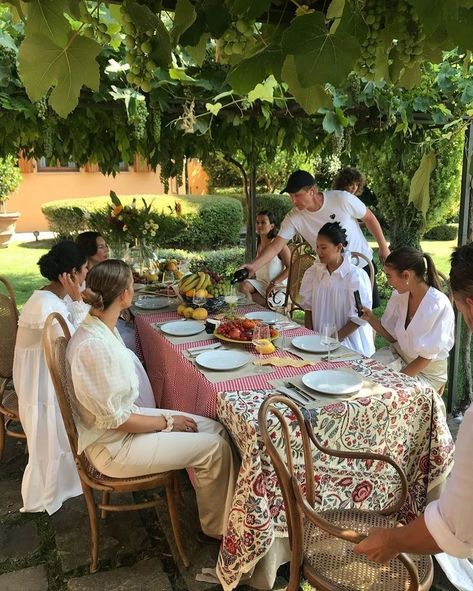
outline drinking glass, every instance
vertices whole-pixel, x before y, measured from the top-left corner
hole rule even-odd
[[[260,350],[270,342],[270,327],[265,324],[256,324],[253,330],[252,339],[252,343],[255,347],[256,351],[258,354],[258,359],[261,363],[263,356]],[[256,372],[259,373],[264,372],[264,367],[259,363],[256,367]]]
[[[193,304],[197,306],[197,307],[201,307],[206,303],[207,299],[206,297],[201,295],[199,292],[201,290],[195,290],[194,288],[193,293],[192,300]]]
[[[290,317],[290,311],[289,306],[282,305],[274,308],[275,314],[276,312],[275,319],[276,323],[275,328],[279,330],[280,336],[280,345],[283,350],[286,346],[286,338],[285,329],[293,323]]]
[[[229,285],[225,288],[224,301],[228,304],[230,311],[229,316],[234,318],[236,305],[238,301],[238,296],[235,289],[234,285]]]
[[[321,343],[327,346],[327,361],[331,361],[331,350],[335,348],[338,344],[338,334],[337,327],[332,324],[324,324],[322,328],[322,332]]]
[[[169,294],[170,286],[174,283],[175,279],[174,277],[174,273],[171,271],[164,270],[162,274],[161,282],[166,286],[167,301],[168,307],[171,303],[171,299]]]

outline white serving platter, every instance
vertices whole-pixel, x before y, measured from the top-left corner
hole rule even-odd
[[[260,320],[265,323],[273,323],[277,322],[278,315],[274,312],[266,311],[257,311],[253,312],[245,313],[245,318],[252,320]]]
[[[229,371],[237,369],[247,364],[251,357],[245,353],[238,351],[231,351],[206,351],[197,356],[195,360],[198,365],[207,369],[221,371]]]
[[[163,324],[159,327],[161,331],[172,336],[189,336],[197,334],[205,330],[205,324],[201,322],[197,321],[187,320],[180,320],[178,321],[174,321]]]
[[[291,340],[291,344],[295,347],[299,349],[307,352],[318,353],[327,353],[329,349],[327,344],[322,343],[322,336],[317,334],[312,335],[306,335],[298,336]],[[330,351],[334,351],[341,346],[340,342],[333,340],[333,342],[330,346]]]
[[[146,310],[152,310],[164,308],[168,306],[168,303],[166,299],[161,297],[141,295],[135,300],[134,305],[138,308]]]
[[[336,370],[323,370],[310,372],[302,376],[302,381],[305,386],[311,389],[321,393],[333,395],[344,395],[357,393],[361,388],[363,381],[361,377],[353,371],[338,369]]]

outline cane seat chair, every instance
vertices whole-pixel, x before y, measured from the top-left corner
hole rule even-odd
[[[350,252],[351,258],[352,263],[360,268],[368,266],[368,273],[370,280],[371,286],[372,291],[373,289],[375,278],[375,269],[373,264],[371,260],[365,255],[358,252],[354,251]]]
[[[169,514],[176,545],[183,564],[188,568],[189,562],[182,543],[175,497],[179,490],[177,471],[170,471],[137,477],[123,478],[112,478],[101,473],[89,462],[85,453],[78,453],[78,436],[74,418],[75,396],[69,366],[66,359],[66,350],[71,334],[63,317],[57,313],[51,313],[47,319],[43,333],[43,342],[47,363],[52,379],[61,413],[80,479],[88,512],[90,531],[90,547],[91,557],[90,572],[95,572],[98,567],[98,541],[97,508],[101,513],[101,517],[105,518],[107,512],[118,512],[156,507],[160,501],[158,497],[151,500],[129,504],[115,504],[110,501],[110,493],[126,493],[150,490],[164,486]],[[94,491],[101,492],[101,502],[95,502]]]
[[[298,406],[284,396],[272,396],[265,400],[259,411],[259,429],[277,476],[282,493],[286,512],[291,553],[289,584],[286,591],[297,591],[301,575],[319,591],[428,591],[433,581],[433,564],[430,556],[400,554],[397,558],[386,564],[377,564],[353,552],[354,545],[364,539],[372,527],[396,527],[396,521],[390,516],[402,507],[407,495],[407,481],[401,468],[388,456],[371,453],[337,451],[321,446],[316,439],[309,421],[305,420]],[[335,509],[316,512],[315,507],[315,476],[312,456],[314,448],[329,456],[362,460],[375,460],[390,464],[398,473],[401,483],[400,499],[393,505],[378,512],[354,509]],[[297,430],[302,435],[303,467],[306,475],[305,492],[303,492],[295,474],[291,437],[288,426],[288,414],[297,421]],[[270,434],[275,427],[281,430],[279,441],[279,452]],[[298,449],[301,442],[298,438]]]
[[[4,288],[0,294],[0,460],[3,456],[6,435],[19,439],[26,439],[21,427],[18,409],[18,400],[14,389],[7,389],[7,385],[12,383],[13,362],[18,322],[18,314],[14,292],[8,280],[0,275],[0,287]]]

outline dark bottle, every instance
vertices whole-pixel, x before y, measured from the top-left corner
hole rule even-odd
[[[238,282],[242,282],[243,281],[248,277],[249,273],[248,269],[246,268],[242,268],[235,271],[231,280],[232,285]]]

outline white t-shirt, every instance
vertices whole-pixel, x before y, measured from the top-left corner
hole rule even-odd
[[[345,253],[342,265],[330,275],[325,264],[316,263],[305,272],[300,286],[300,304],[304,310],[311,310],[313,330],[321,333],[324,323],[335,324],[338,331],[351,320],[360,326],[355,331],[343,340],[342,344],[353,350],[370,357],[375,351],[373,331],[369,324],[358,317],[355,306],[354,291],[359,290],[362,305],[371,309],[372,303],[372,291],[369,277],[365,272],[351,263],[349,253]]]
[[[453,308],[447,296],[431,286],[426,293],[407,328],[405,326],[408,304],[409,292],[401,294],[394,290],[381,319],[382,326],[396,339],[403,354],[409,359],[414,359],[419,356],[430,360],[444,360],[448,358],[448,354],[454,343],[454,328],[455,322]]]
[[[425,513],[425,520],[427,528],[439,547],[446,553],[459,558],[473,558],[473,510],[472,506],[473,492],[473,405],[471,405],[465,414],[456,442],[453,469],[440,498],[427,506]]]
[[[346,230],[348,243],[347,249],[353,252],[360,252],[372,260],[372,252],[361,230],[357,220],[366,216],[367,208],[360,199],[347,191],[332,190],[323,192],[324,200],[321,208],[314,212],[294,208],[284,217],[278,236],[286,240],[291,240],[297,232],[315,249],[317,236],[321,227],[327,223],[338,222]]]

